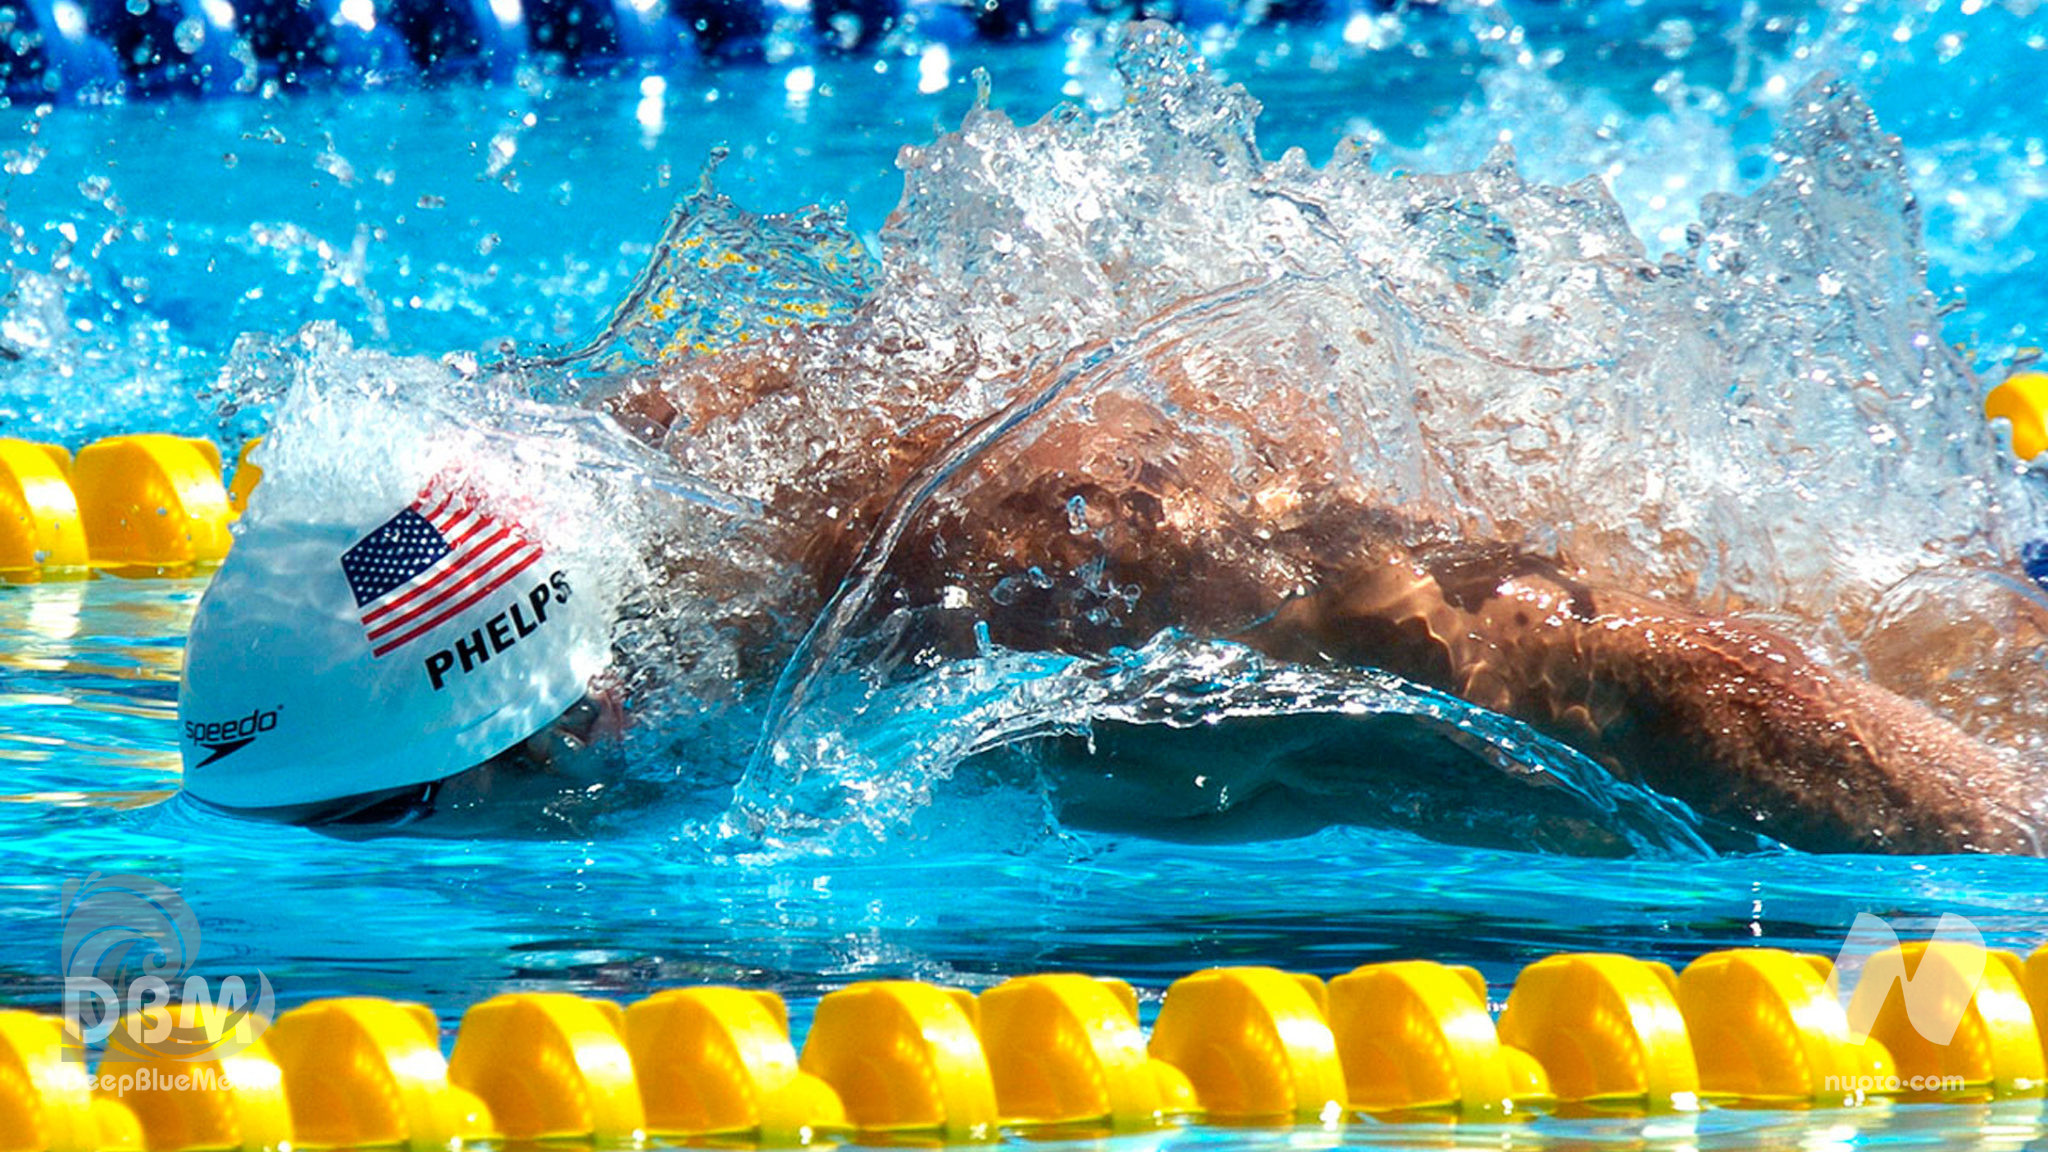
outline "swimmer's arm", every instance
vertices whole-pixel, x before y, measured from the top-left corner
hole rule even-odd
[[[1973,850],[2040,853],[2037,780],[2016,757],[1981,743],[1918,703],[1812,660],[1794,643],[1762,627],[1618,591],[1586,586],[1539,559],[1499,550],[1475,563],[1386,551],[1325,592],[1290,604],[1268,627],[1267,638],[1302,654],[1380,665],[1529,723],[1701,810],[1805,848],[1923,852]]]

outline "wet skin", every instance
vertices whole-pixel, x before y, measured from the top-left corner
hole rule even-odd
[[[966,590],[993,642],[1013,649],[1100,653],[1171,627],[1238,640],[1284,660],[1378,667],[1524,721],[1716,820],[1811,850],[2042,853],[2042,776],[2016,754],[1981,743],[1921,704],[1821,663],[1770,627],[1583,580],[1567,561],[1503,542],[1465,540],[1374,503],[1338,463],[1343,449],[1304,398],[1296,415],[1284,388],[1256,395],[1212,377],[1258,370],[1177,348],[1148,363],[1165,397],[1105,392],[958,469],[945,497],[911,512],[876,576],[890,603],[917,609]],[[894,420],[880,413],[867,440],[780,486],[772,504],[821,604],[854,569],[898,494],[927,475],[972,430],[943,418]],[[801,350],[703,357],[626,384],[606,406],[628,429],[683,456],[688,440],[750,419],[764,400],[803,413],[805,360]],[[958,614],[931,612],[930,634],[907,641],[938,651],[972,651]],[[905,380],[902,413],[930,412],[961,380]],[[1106,616],[1075,609],[1105,586],[1139,590]],[[995,593],[1006,577],[1034,569],[1063,575],[1004,597]],[[1243,429],[1242,438],[1188,431],[1190,425]]]
[[[903,515],[899,496],[951,460],[973,427],[935,412],[965,376],[906,377],[894,404],[833,417],[848,430],[811,473],[784,478],[768,505],[811,598],[783,610],[799,620],[823,608],[864,562],[879,599],[915,622],[897,647],[964,657],[985,637],[1008,649],[1096,654],[1141,643],[1168,628],[1236,640],[1284,661],[1379,668],[1523,721],[1729,828],[1816,851],[2043,853],[2043,777],[2015,753],[1983,743],[1919,703],[1820,662],[1766,625],[1588,581],[1567,561],[1503,541],[1467,539],[1374,502],[1340,465],[1342,447],[1299,391],[1266,389],[1254,413],[1241,385],[1211,378],[1256,371],[1194,350],[1151,357],[1164,396],[1105,392],[956,469],[947,494]],[[1611,831],[1563,809],[1524,829],[1507,826],[1550,803],[1534,797],[1470,803],[1489,780],[1469,739],[1424,725],[1282,717],[1239,756],[1176,753],[1171,733],[1108,729],[1100,747],[1053,741],[1047,758],[1062,762],[1062,815],[1081,823],[1195,837],[1285,834],[1334,820],[1394,824],[1469,842],[1595,853],[1627,850]],[[407,826],[429,834],[578,833],[619,798],[602,735],[619,724],[616,702],[582,702],[549,729],[437,787],[426,819],[413,804]],[[626,429],[688,461],[690,443],[779,407],[794,431],[815,419],[802,346],[698,358],[621,384],[602,404]],[[789,638],[764,622],[750,689],[762,690],[790,654]],[[902,534],[877,558],[873,542],[894,514]],[[937,610],[965,592],[972,612]],[[1024,374],[1006,385],[1014,397],[1036,384]],[[1051,575],[1022,585],[1010,577],[1034,571]]]

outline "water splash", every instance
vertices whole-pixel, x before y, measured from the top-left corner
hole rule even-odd
[[[1435,174],[1406,167],[1419,153],[1347,142],[1319,166],[1300,151],[1264,156],[1259,102],[1218,77],[1176,32],[1139,25],[1118,50],[1108,112],[1064,108],[1025,124],[980,101],[955,131],[903,153],[904,195],[871,262],[834,212],[751,217],[707,186],[679,208],[637,288],[577,366],[508,363],[505,373],[351,350],[330,332],[245,342],[208,398],[227,434],[277,416],[262,509],[389,500],[434,453],[467,443],[498,448],[614,568],[626,619],[619,636],[664,739],[646,738],[643,768],[708,788],[735,778],[761,707],[769,713],[734,823],[761,838],[851,844],[903,827],[961,763],[1004,739],[1158,716],[1089,687],[1128,652],[1162,678],[1256,614],[1222,612],[1182,646],[1158,640],[1180,589],[1131,583],[1105,562],[1118,511],[1087,502],[1060,512],[1071,545],[1057,556],[931,582],[920,601],[887,580],[821,587],[796,559],[825,523],[878,573],[904,561],[901,543],[961,542],[1062,437],[1116,439],[1159,415],[1157,453],[1202,515],[1273,518],[1328,484],[1463,537],[1521,540],[1618,584],[1766,620],[1840,662],[1935,703],[1986,736],[2035,751],[2045,723],[2033,599],[1994,573],[2044,522],[2037,490],[2004,465],[1975,415],[1976,380],[1945,340],[1919,246],[1925,203],[1908,188],[1909,162],[1851,86],[1826,79],[1778,95],[1779,133],[1768,145],[1715,134],[1733,110],[1681,85],[1662,114],[1706,173],[1644,217],[1599,182],[1545,183],[1473,115],[1586,128],[1612,118],[1595,104],[1555,102],[1560,87],[1506,24],[1497,38],[1521,73],[1492,72],[1457,136],[1469,167]],[[590,393],[593,370],[707,382],[735,355],[790,384],[750,404],[706,403],[648,452],[565,399]],[[1472,711],[1506,768],[1564,778],[1646,850],[1686,851],[1698,829],[1568,755]],[[18,237],[13,339],[59,368],[84,356],[55,335],[93,318],[103,259],[82,279],[38,280]],[[343,244],[300,270],[379,339],[371,302],[399,299],[375,264]],[[1384,710],[1423,709],[1412,686],[1342,681],[1304,688],[1278,668],[1235,708],[1320,699]],[[1607,136],[1515,132],[1516,145],[1547,173],[1558,150],[1605,145],[1621,196],[1639,205],[1659,170]],[[1042,604],[1041,630],[1081,656],[1023,667],[1022,647],[976,640],[973,622]],[[607,267],[570,255],[528,320],[545,328],[550,300],[601,291]],[[429,307],[485,314],[474,268],[437,264]],[[1212,534],[1218,561],[1256,563],[1267,546],[1253,526]],[[1939,652],[1906,623],[1962,611],[1973,624]],[[952,700],[957,722],[929,722],[945,683],[981,685]],[[1706,199],[1691,230],[1675,222],[1702,188],[1754,189]],[[318,252],[311,231],[252,255]],[[907,490],[895,470],[906,455],[928,461]],[[1730,179],[1752,148],[1768,171]],[[1641,237],[1683,243],[1654,259]],[[124,318],[117,333],[163,331]],[[320,171],[337,179],[331,138]]]
[[[714,174],[727,152],[715,149],[696,192],[679,202],[666,223],[652,257],[597,339],[555,362],[602,376],[649,368],[671,358],[706,354],[750,342],[785,326],[843,323],[868,292],[873,260],[846,227],[844,206],[762,217],[746,212],[715,188]]]
[[[990,537],[1032,528],[1001,516],[1041,459],[1068,460],[1077,440],[1164,471],[1158,499],[1216,519],[1199,549],[1209,561],[1257,566],[1271,512],[1333,485],[1465,537],[1519,540],[1576,564],[1601,581],[1758,618],[1895,686],[1926,678],[1925,662],[1882,646],[1871,622],[1898,587],[1939,574],[1977,589],[1986,613],[2020,614],[2002,642],[2026,645],[2028,598],[1989,578],[2038,520],[2037,493],[2003,462],[1975,412],[1979,384],[1941,337],[1900,152],[1852,88],[1824,77],[1794,97],[1772,149],[1777,173],[1751,196],[1710,196],[1684,251],[1653,263],[1603,185],[1535,183],[1501,149],[1476,170],[1439,176],[1377,171],[1355,146],[1317,169],[1296,152],[1268,162],[1255,145],[1256,102],[1214,78],[1177,34],[1152,26],[1126,42],[1124,107],[1100,118],[1067,109],[1025,126],[983,106],[934,145],[905,153],[906,197],[890,227],[878,294],[853,325],[769,351],[792,378],[818,382],[787,402],[718,416],[670,444],[694,466],[742,485],[761,468],[760,445],[788,443],[772,498],[793,521],[884,476],[854,445],[881,435],[873,405],[915,390],[911,428],[968,428],[930,464],[876,521],[866,554],[793,665],[741,800],[743,830],[894,825],[959,758],[957,733],[892,744],[884,761],[833,733],[848,714],[880,727],[905,682],[981,658],[964,640],[1026,587],[1047,616],[1033,631],[1064,646],[1139,645],[1192,600],[1180,588],[1115,586],[1113,531],[1078,510],[1079,542],[1000,573],[948,569],[921,591],[886,574],[924,551],[987,556]],[[2041,716],[1950,701],[1961,723],[2041,753]],[[1961,680],[2014,663],[1982,644],[1945,670]],[[1225,636],[1265,610],[1256,603],[1203,623]],[[1266,577],[1282,588],[1305,577],[1275,558]],[[1087,725],[1089,706],[1072,700],[1055,724]],[[1059,351],[1094,348],[1053,368]]]
[[[1130,731],[1198,729],[1259,719],[1316,720],[1409,719],[1453,736],[1459,757],[1484,766],[1483,793],[1446,800],[1482,812],[1491,823],[1488,842],[1531,848],[1569,841],[1576,848],[1666,858],[1712,856],[1709,834],[1725,846],[1760,847],[1710,830],[1684,805],[1622,781],[1580,754],[1512,720],[1376,670],[1313,668],[1271,661],[1240,645],[1168,634],[1100,660],[987,648],[978,658],[941,664],[922,676],[840,696],[827,689],[807,698],[805,709],[768,744],[768,760],[742,789],[722,831],[754,851],[858,856],[917,836],[926,808],[939,801],[956,771],[979,755],[998,750],[1031,749],[1050,736],[1088,736],[1112,725]],[[1240,762],[1200,754],[1149,782],[1134,780],[1113,802],[1142,798],[1152,816],[1123,811],[1121,823],[1165,832],[1177,821],[1223,818],[1266,787],[1313,787],[1272,763],[1273,748]],[[1329,820],[1388,826],[1397,816],[1377,807],[1412,747],[1389,745],[1381,758],[1357,756],[1323,800],[1332,805]],[[1089,767],[1069,765],[1021,786],[1072,802]],[[1177,791],[1208,788],[1202,774],[1237,783],[1213,787],[1192,804],[1170,798]],[[1529,814],[1530,797],[1545,790],[1563,801],[1546,815]],[[984,844],[1001,831],[979,820],[973,835]],[[1349,792],[1368,798],[1342,807],[1336,798]],[[1450,793],[1450,786],[1434,781],[1420,790]],[[1353,726],[1354,738],[1374,730]]]

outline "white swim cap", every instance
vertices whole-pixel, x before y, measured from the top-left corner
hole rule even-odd
[[[243,530],[200,604],[188,636],[179,710],[185,788],[204,801],[240,810],[306,805],[429,783],[484,761],[542,729],[574,704],[610,659],[609,616],[601,601],[518,517],[460,478],[444,472],[409,505],[369,524],[262,521]]]

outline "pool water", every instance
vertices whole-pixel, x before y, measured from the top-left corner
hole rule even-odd
[[[1059,827],[1039,794],[1000,774],[962,773],[895,815],[891,835],[810,844],[733,844],[714,833],[734,773],[680,767],[676,795],[611,820],[586,839],[350,840],[230,819],[179,798],[174,726],[180,647],[203,582],[106,580],[0,589],[0,1003],[53,1009],[60,993],[58,890],[85,873],[139,873],[176,888],[203,926],[200,973],[264,973],[283,1007],[344,992],[427,1001],[452,1025],[465,1007],[501,990],[560,989],[625,999],[664,987],[717,981],[777,990],[804,1016],[822,992],[862,978],[906,977],[979,989],[1025,971],[1076,970],[1132,980],[1148,1003],[1174,978],[1210,964],[1264,964],[1333,976],[1368,961],[1418,956],[1474,965],[1503,996],[1522,964],[1557,950],[1614,950],[1681,964],[1710,949],[1758,943],[1834,954],[1858,912],[1921,929],[1946,912],[1969,917],[1991,945],[2028,951],[2048,941],[2048,862],[2004,857],[1815,856],[1776,849],[1707,856],[1672,838],[1620,860],[1446,845],[1411,832],[1348,826],[1287,838],[1207,845]],[[895,154],[961,122],[983,68],[994,105],[1026,123],[1065,98],[1104,112],[1119,103],[1104,27],[1018,44],[904,40],[874,56],[837,57],[791,43],[754,66],[666,65],[583,78],[529,68],[511,81],[0,111],[13,291],[0,335],[19,358],[0,367],[0,434],[69,442],[149,427],[238,441],[265,428],[278,397],[248,379],[303,324],[337,325],[358,347],[414,356],[571,346],[598,331],[718,145],[717,189],[755,213],[843,201],[851,230],[874,245],[902,187]],[[1825,69],[1848,78],[1899,137],[1924,213],[1931,285],[1951,307],[1942,332],[1988,370],[2041,341],[2048,293],[2028,264],[2048,240],[2048,125],[2029,80],[2048,63],[2048,38],[2028,4],[1460,4],[1346,13],[1296,27],[1194,30],[1213,68],[1264,103],[1258,138],[1267,157],[1298,145],[1319,161],[1345,133],[1373,139],[1379,168],[1469,169],[1505,140],[1533,179],[1603,176],[1652,254],[1681,244],[1704,196],[1755,190],[1774,170],[1770,130],[1802,82]],[[1188,1132],[1110,1142],[1277,1146],[2019,1147],[2048,1139],[2039,1106],[1792,1114],[1724,1112],[1682,1122],[1551,1121],[1513,1129],[1355,1126],[1340,1133]],[[761,715],[727,716],[723,745],[748,747]]]
[[[282,1007],[327,995],[354,994],[425,1000],[452,1026],[464,1007],[500,991],[562,989],[628,1001],[664,987],[719,982],[776,989],[791,1000],[798,1029],[819,994],[857,980],[902,977],[980,989],[1031,971],[1073,970],[1125,977],[1140,988],[1148,1021],[1168,982],[1210,964],[1269,964],[1331,976],[1375,960],[1426,957],[1478,966],[1498,1002],[1522,965],[1558,950],[1618,950],[1681,964],[1710,949],[1756,944],[1835,953],[1856,913],[1874,912],[1913,932],[1944,912],[1967,916],[1994,946],[2033,948],[2048,920],[2048,889],[2040,861],[1990,857],[1908,858],[1775,854],[1700,861],[1596,860],[1451,847],[1381,830],[1334,830],[1282,842],[1208,847],[1072,832],[1049,841],[987,847],[974,826],[928,829],[926,837],[858,858],[792,858],[765,863],[706,854],[652,822],[587,842],[338,841],[306,831],[228,820],[166,796],[178,773],[172,740],[177,643],[200,588],[196,582],[108,582],[16,590],[0,604],[6,663],[0,691],[10,722],[0,745],[11,783],[0,812],[9,863],[0,957],[7,1003],[52,1009],[60,994],[56,920],[60,882],[93,871],[143,874],[175,887],[200,917],[202,974],[263,973]],[[1289,1147],[1328,1142],[1353,1147],[1818,1147],[1857,1146],[2021,1147],[2048,1136],[2039,1102],[1812,1113],[1719,1112],[1688,1121],[1546,1121],[1524,1128],[1355,1125],[1340,1134],[1188,1130],[1171,1143]],[[1158,1138],[1127,1137],[1111,1146],[1136,1148]]]

